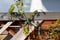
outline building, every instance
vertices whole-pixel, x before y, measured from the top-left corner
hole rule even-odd
[[[20,20],[19,18],[13,17],[6,11],[7,12],[2,12],[1,10],[0,15],[0,40],[33,40],[35,38],[37,40],[42,40],[45,39],[43,40],[47,40],[49,39],[47,39],[48,37],[48,35],[47,33],[49,32],[49,28],[48,30],[47,27],[49,25],[51,25],[53,28],[57,26],[53,23],[55,23],[57,19],[60,19],[60,11],[59,13],[60,9],[59,10],[60,6],[59,4],[60,2],[59,3],[60,0],[27,0],[29,1],[25,0],[22,0],[24,4],[23,9],[24,7],[26,17],[24,17],[24,20]],[[30,24],[29,26],[30,30],[29,28],[29,33],[27,35],[23,34],[23,29],[24,23],[26,20],[26,18],[28,18],[31,12],[33,14],[32,12],[35,10],[38,10],[40,12],[40,16],[37,17],[37,14],[34,18],[34,22],[31,22],[32,26]],[[38,27],[42,27],[41,28],[39,32],[41,32],[41,35],[38,35],[38,32],[36,28],[34,27],[37,26],[37,23],[38,21],[40,26]],[[59,35],[56,39],[57,39],[59,40],[60,35],[58,34]],[[41,10],[42,10],[46,13],[44,15]],[[55,40],[55,39],[56,38],[54,38],[50,39],[51,40],[53,39],[53,40]],[[46,39],[44,37],[44,35],[46,35],[45,37],[47,37],[47,38]],[[17,13],[15,9],[15,12],[12,13]],[[43,39],[40,37],[43,36]],[[2,9],[2,8],[1,7],[1,9]],[[60,27],[59,26],[59,28],[60,28]],[[60,31],[60,30],[59,29],[59,31]],[[40,38],[41,39],[39,39],[39,38]]]
[[[1,25],[2,29],[0,30],[1,31],[0,34],[3,33],[5,29],[7,32],[6,34],[5,33],[1,35],[4,35],[5,34],[7,36],[6,34],[8,34],[8,32],[11,32],[9,33],[11,35],[14,37],[12,39],[13,39],[19,35],[21,35],[20,37],[16,38],[16,40],[19,38],[20,38],[19,40],[23,39],[22,40],[25,39],[27,36],[24,36],[23,34],[20,34],[20,31],[19,31],[15,34],[15,31],[14,30],[18,31],[16,29],[20,28],[21,23],[22,24],[24,21],[20,21],[20,20],[18,20],[18,18],[14,18],[14,17],[12,17],[12,20],[10,19],[11,17],[9,17],[10,14],[7,13],[0,13],[1,15],[4,15],[3,18],[0,18],[0,25]],[[35,24],[37,21],[42,22],[43,24],[41,24],[42,28],[44,28],[44,31],[47,25],[52,24],[54,26],[54,24],[52,24],[52,21],[54,23],[57,19],[60,19],[59,15],[60,16],[60,12],[46,12],[46,15],[43,14],[42,13],[40,13],[41,16],[37,17],[37,16],[35,16],[35,20],[36,22],[34,23]],[[29,13],[26,13],[26,15],[29,15]],[[2,27],[5,24],[5,27]],[[15,20],[15,22],[12,21]],[[5,16],[4,14],[6,14]],[[7,18],[6,16],[8,16]],[[46,22],[44,20],[46,20]],[[17,23],[19,23],[18,25]],[[13,36],[15,34],[15,36]],[[29,16],[26,16],[29,17]],[[10,30],[10,31],[7,31]],[[49,20],[51,20],[49,21]],[[45,26],[45,28],[44,27]],[[21,31],[23,31],[21,30]],[[25,37],[23,38],[23,37]],[[55,14],[54,13],[55,13]],[[53,14],[54,14],[54,15]],[[43,23],[44,22],[44,23]],[[12,25],[11,25],[12,24]],[[20,25],[19,24],[20,24]],[[10,25],[11,25],[11,26]],[[9,26],[10,26],[10,27]],[[15,28],[14,27],[15,27]],[[17,28],[16,28],[17,27]],[[7,28],[8,28],[8,29]],[[6,30],[7,29],[7,30]],[[32,30],[33,31],[33,30]],[[22,35],[23,35],[23,36]],[[21,38],[20,38],[21,37]],[[6,39],[6,38],[5,39]]]

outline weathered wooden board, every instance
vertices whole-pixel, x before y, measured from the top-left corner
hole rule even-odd
[[[8,35],[0,35],[0,40],[2,40]]]
[[[29,30],[30,30],[28,34],[26,35],[23,33],[23,28],[22,28],[15,34],[11,40],[25,40],[26,37],[33,31],[34,31],[34,27],[35,25],[36,27],[37,26],[36,23],[30,22],[34,25],[34,26],[33,26],[29,26]],[[40,20],[42,21],[39,21],[40,24],[43,20]]]
[[[0,30],[0,34],[1,34],[14,22],[7,22]]]

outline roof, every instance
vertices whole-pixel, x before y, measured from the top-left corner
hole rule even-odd
[[[53,20],[60,19],[60,12],[45,12],[46,14],[45,15],[42,13],[41,12],[39,17],[35,16],[35,18],[33,19],[38,20]],[[0,20],[10,20],[11,18],[11,16],[7,11],[6,13],[4,12],[5,13],[2,12],[1,11],[0,16]],[[27,16],[23,19],[27,19],[25,18],[29,17],[30,13],[33,13],[31,12],[27,12],[24,14]],[[18,20],[20,19],[14,17],[11,19],[17,20]],[[1,17],[2,16],[3,14],[3,17]],[[15,11],[14,13],[16,13]]]

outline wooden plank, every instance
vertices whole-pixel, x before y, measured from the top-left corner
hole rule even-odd
[[[8,32],[13,36],[15,35],[15,32],[11,29],[10,28]]]
[[[1,34],[14,22],[7,22],[0,30],[0,34]]]
[[[34,26],[33,26],[29,26],[29,33],[26,35],[23,33],[23,28],[22,28],[15,34],[11,40],[25,40],[26,37],[33,31],[34,31],[34,27],[35,26],[38,26],[34,23],[32,22],[30,22],[34,25]],[[39,23],[43,22],[41,21],[43,20],[39,21]]]
[[[0,40],[2,40],[8,35],[0,35]]]
[[[23,28],[22,28],[15,34],[11,40],[23,40],[34,30],[34,26],[32,26],[32,30],[31,28],[29,34],[25,35],[23,32]]]
[[[1,34],[3,35],[7,35],[8,33],[8,31],[6,30]]]
[[[11,27],[21,27],[19,26],[8,26]],[[1,25],[0,27],[2,27]]]

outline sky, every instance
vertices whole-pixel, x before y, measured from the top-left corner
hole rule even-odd
[[[39,8],[43,9],[45,11],[47,10],[47,11],[51,11],[51,12],[60,12],[60,0],[57,1],[57,0],[47,0],[46,2],[45,0],[38,0],[38,1],[33,0],[33,2],[31,2],[31,0],[23,0],[24,1],[24,9],[26,12],[30,12],[35,9],[41,10]],[[8,12],[8,10],[10,7],[11,4],[14,4],[14,0],[0,0],[0,12]],[[16,7],[14,11],[17,12],[17,8]],[[43,2],[41,3],[41,2]],[[34,5],[34,4],[36,4]],[[42,3],[43,3],[43,4]],[[37,5],[38,4],[38,5]],[[31,11],[30,11],[31,10]]]
[[[9,8],[10,8],[11,4],[14,4],[14,0],[1,0],[0,3],[0,12],[8,12]],[[14,11],[17,12],[17,8],[16,7]],[[25,9],[27,8],[24,9],[28,11],[29,9],[30,8]],[[25,6],[26,6],[26,5],[25,4]],[[29,6],[29,5],[28,4],[28,6]]]
[[[14,0],[1,0],[0,3],[0,12],[8,12],[8,8],[9,9],[11,4],[14,4]],[[14,11],[16,11],[15,9]]]

